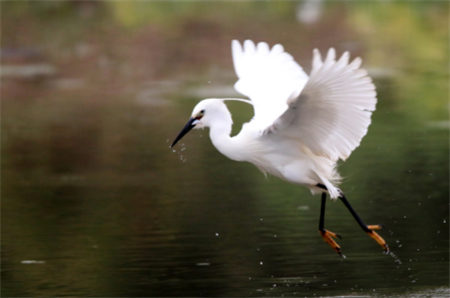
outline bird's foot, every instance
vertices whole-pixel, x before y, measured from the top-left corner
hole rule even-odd
[[[332,237],[341,239],[343,238],[339,235],[325,229],[321,229],[323,230],[319,230],[319,232],[323,238],[325,242],[326,242],[342,257],[346,257],[344,256],[343,256],[339,245],[332,239]]]
[[[377,230],[382,228],[384,226],[380,225],[368,225],[367,227],[368,229],[367,234],[372,238],[381,246],[382,246],[386,254],[390,253],[389,252],[389,248],[387,244],[384,239],[380,236],[374,231],[372,230]]]

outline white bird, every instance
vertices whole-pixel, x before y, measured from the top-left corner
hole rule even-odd
[[[251,99],[204,99],[196,105],[188,122],[173,142],[172,147],[191,129],[209,127],[212,143],[222,154],[233,160],[250,162],[263,172],[271,174],[293,183],[307,186],[314,193],[322,193],[322,198],[319,231],[326,242],[342,256],[340,246],[331,238],[340,236],[324,228],[326,193],[333,199],[341,199],[362,228],[388,252],[388,245],[374,230],[383,227],[379,225],[367,226],[359,217],[350,205],[342,192],[337,186],[340,181],[340,177],[336,169],[338,159],[346,160],[354,149],[359,146],[362,138],[367,132],[377,100],[375,88],[366,71],[360,68],[362,60],[358,57],[349,64],[349,53],[345,52],[336,62],[334,49],[330,48],[324,62],[317,48],[313,52],[312,70],[309,77],[281,45],[277,44],[270,49],[267,43],[261,42],[256,45],[248,39],[242,45],[236,40],[232,40],[232,54],[235,70],[239,79],[234,86],[236,90]],[[232,117],[224,102],[226,100],[237,100],[254,105],[254,116],[250,122],[244,124],[239,134],[231,138]]]

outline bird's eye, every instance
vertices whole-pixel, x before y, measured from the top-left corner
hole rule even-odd
[[[204,116],[205,110],[202,110],[197,114],[196,119],[199,120]]]

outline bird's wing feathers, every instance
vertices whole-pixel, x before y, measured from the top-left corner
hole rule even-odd
[[[242,46],[237,40],[233,40],[232,45],[232,53],[235,70],[239,79],[235,85],[235,89],[242,94],[248,96],[254,105],[255,115],[252,122],[263,129],[271,125],[288,108],[287,101],[290,97],[297,97],[309,78],[299,65],[294,61],[292,56],[285,52],[283,46],[276,44],[271,50],[266,42],[261,42],[256,45],[250,40],[246,40]]]
[[[339,158],[345,160],[355,148],[359,145],[362,138],[366,133],[371,121],[371,115],[374,110],[377,102],[375,88],[370,77],[367,76],[367,72],[359,67],[362,59],[357,58],[349,64],[349,55],[346,51],[337,62],[334,49],[330,49],[326,58],[323,62],[318,51],[314,49],[313,68],[309,79],[298,97],[288,100],[288,109],[265,131],[268,138],[271,133],[280,134],[291,139],[297,140],[307,147],[316,155],[325,156],[335,161]]]

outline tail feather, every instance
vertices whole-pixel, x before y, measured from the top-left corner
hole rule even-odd
[[[332,199],[336,200],[340,195],[340,189],[336,187],[327,179],[322,175],[318,173],[316,173],[322,181],[323,185],[325,185],[331,198]]]

